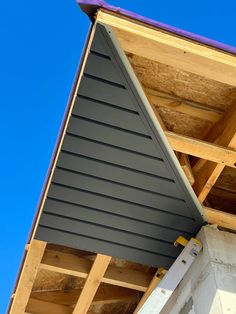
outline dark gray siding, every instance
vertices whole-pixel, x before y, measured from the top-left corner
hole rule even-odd
[[[122,65],[120,58],[106,30],[98,25],[82,78],[77,96],[59,157],[36,233],[36,238],[49,242],[119,257],[154,266],[169,267],[180,252],[180,248],[175,248],[172,243],[180,234],[188,238],[195,234],[204,222],[192,197],[177,170],[168,150],[162,141],[156,129],[151,125],[148,115],[137,94],[128,73]]]

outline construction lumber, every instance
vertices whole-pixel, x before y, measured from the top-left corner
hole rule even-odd
[[[131,301],[135,302],[138,298],[138,292],[136,291],[111,285],[100,285],[100,286],[92,302],[92,305],[105,304],[120,303],[131,302]],[[31,299],[34,299],[47,302],[54,303],[61,305],[68,306],[75,305],[83,289],[71,289],[64,291],[36,291],[31,293]]]
[[[97,21],[101,22],[113,27],[115,33],[123,49],[127,52],[142,56],[146,58],[172,66],[221,82],[232,85],[236,85],[236,58],[229,54],[208,47],[166,32],[159,29],[155,29],[134,21],[130,19],[122,17],[117,14],[109,13],[99,9],[97,16]]]
[[[195,192],[201,202],[203,202],[220,175],[224,168],[225,164],[216,164],[209,161],[204,164],[199,172],[197,177],[193,186]],[[236,147],[236,106],[234,106],[233,110],[230,110],[231,114],[227,121],[228,122],[225,127],[220,136],[217,140],[217,144],[223,146],[227,147],[231,149],[235,149]],[[217,156],[217,152],[215,149],[215,153]]]
[[[183,170],[191,185],[193,185],[195,181],[195,180],[192,170],[190,162],[187,154],[185,154],[181,153],[180,156],[180,165],[181,165]]]
[[[82,291],[79,297],[73,312],[73,314],[82,314],[87,313],[94,297],[101,282],[105,272],[111,260],[111,256],[101,255],[103,254],[97,254],[97,255],[90,271],[86,279],[86,281]]]
[[[70,253],[65,253],[57,251],[46,251],[39,269],[42,269],[57,272],[81,278],[87,278],[89,272],[92,266],[92,261],[88,259],[79,257],[74,255]],[[150,274],[130,269],[126,269],[117,266],[109,265],[107,270],[102,278],[102,282],[135,290],[145,292],[147,289],[152,278]]]
[[[148,98],[151,103],[156,107],[164,107],[180,113],[186,114],[199,119],[208,121],[212,123],[215,123],[219,121],[222,115],[223,114],[216,111],[212,109],[213,110],[211,110],[205,106],[194,102],[183,99],[183,100],[176,96],[174,96],[161,92],[156,91],[148,88],[144,89],[148,95]]]
[[[36,314],[50,314],[48,313],[57,314],[71,314],[72,312],[72,308],[54,303],[44,301],[31,298],[28,303],[26,313]],[[26,312],[17,312],[20,313],[24,313]]]
[[[204,211],[207,218],[208,223],[213,224],[215,224],[221,227],[228,228],[226,229],[236,230],[236,216],[232,214],[217,210],[212,208],[206,207],[204,207]]]
[[[30,295],[38,270],[40,263],[46,247],[46,243],[38,240],[32,240],[27,252],[22,270],[19,279],[15,293],[13,295],[13,299],[10,310],[10,314],[15,314],[24,313],[26,309],[27,303],[29,299]]]
[[[218,145],[209,143],[204,141],[181,135],[169,131],[165,131],[165,135],[166,135],[169,142],[173,149],[173,150],[201,158],[207,160],[212,161],[216,163],[235,168],[236,158],[236,151],[230,148],[226,148]]]

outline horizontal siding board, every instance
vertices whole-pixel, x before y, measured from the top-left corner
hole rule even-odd
[[[92,42],[90,51],[98,53],[104,56],[106,56],[112,58],[111,52],[107,43],[103,35],[100,31],[96,31],[96,33],[94,37]]]
[[[144,264],[156,267],[160,265],[165,265],[166,268],[169,268],[174,261],[174,258],[168,257],[162,255],[125,246],[124,245],[106,241],[95,238],[91,238],[66,232],[61,230],[54,229],[50,229],[46,227],[39,225],[37,229],[36,238],[46,241],[51,240],[51,243],[60,243],[65,246],[72,247],[79,249],[93,252],[97,252],[98,247],[100,253],[112,256],[117,257],[125,256],[128,260],[134,261],[140,263],[140,260]]]
[[[103,102],[113,105],[125,108],[126,109],[134,111],[136,110],[132,102],[130,102],[129,96],[127,93],[126,89],[123,88],[112,84],[107,84],[106,82],[99,80],[95,78],[84,76],[81,82],[79,89],[78,94],[87,97],[96,97],[97,100]]]
[[[116,70],[115,66],[114,66],[112,61],[110,58],[106,58],[103,56],[95,54],[90,52],[88,58],[88,60],[85,67],[84,73],[106,80],[123,86],[123,82],[120,75],[119,74]]]
[[[113,239],[112,242],[119,244],[128,245],[132,247],[144,250],[148,249],[148,251],[158,254],[160,252],[164,255],[171,257],[177,257],[181,250],[175,247],[172,243],[164,242],[148,237],[140,236],[137,234],[121,231],[116,229],[112,229],[108,227],[103,225],[101,226],[97,224],[87,223],[86,222],[64,217],[42,213],[41,220],[40,224],[44,226],[49,227],[55,228],[59,230],[63,230],[67,232],[72,232],[84,235],[84,236],[97,238],[101,240]]]
[[[168,195],[179,198],[180,191],[175,183],[164,178],[152,176],[148,175],[149,174],[138,173],[132,170],[120,168],[115,165],[106,164],[100,161],[93,160],[86,158],[68,154],[62,151],[58,160],[58,166],[69,170],[76,171],[82,173],[91,175],[105,179],[124,184],[132,186],[146,190],[154,192],[164,193],[165,195],[168,190]]]
[[[168,212],[172,212],[178,214],[184,215],[190,218],[190,214],[187,207],[185,202],[181,200],[170,198],[169,196],[159,195],[150,192],[134,189],[136,188],[121,185],[121,184],[106,181],[99,178],[91,177],[83,174],[70,172],[66,170],[60,169],[56,169],[53,178],[53,182],[76,188],[90,191],[96,193],[136,203],[141,205],[148,206],[153,208],[157,207]]]
[[[182,249],[174,248],[173,243],[178,235],[189,237],[195,234],[203,223],[197,204],[179,173],[175,163],[156,127],[153,123],[132,79],[108,33],[103,26],[98,25],[77,94],[56,165],[54,171],[36,234],[37,239],[67,246],[122,258],[154,266],[169,267]]]
[[[142,235],[154,238],[154,239],[172,242],[174,237],[176,240],[180,233],[180,231],[175,230],[157,225],[151,224],[146,222],[134,220],[130,218],[102,211],[79,205],[69,204],[54,200],[48,199],[45,204],[45,208],[44,212],[62,216],[96,224],[103,225],[103,224],[110,228],[113,228],[134,233],[143,236]],[[190,235],[182,230],[181,235],[189,238]]]
[[[80,97],[77,97],[72,113],[75,115],[86,118],[101,122],[109,125],[114,126],[121,128],[125,130],[131,131],[145,135],[149,135],[147,131],[140,119],[139,115],[133,112],[128,112],[116,107],[111,106],[88,99]]]
[[[117,147],[112,147],[100,142],[96,143],[89,140],[73,136],[69,134],[66,134],[62,147],[62,150],[73,153],[97,159],[103,161],[115,164],[142,172],[144,172],[158,176],[164,177],[168,179],[172,178],[163,161],[152,157],[140,155],[134,152],[123,150]]]
[[[126,132],[126,131],[114,128],[107,125],[102,125],[97,123],[93,121],[89,121],[85,120],[79,118],[71,117],[70,122],[68,126],[68,133],[91,139],[112,145],[148,155],[159,158],[161,157],[157,152],[155,148],[151,139],[149,138],[143,137],[139,135]]]
[[[52,184],[49,190],[48,197],[66,202],[74,203],[75,204],[90,207],[95,207],[99,210],[103,210],[115,214],[126,216],[130,218],[138,219],[145,222],[160,225],[179,230],[181,234],[183,229],[187,232],[195,234],[197,232],[198,228],[193,220],[191,220],[184,216],[174,215],[171,213],[164,212],[157,209],[151,209],[137,204],[129,203],[123,200],[113,199],[105,196],[92,193],[85,191],[74,190],[69,187],[61,186],[55,185],[57,184]]]

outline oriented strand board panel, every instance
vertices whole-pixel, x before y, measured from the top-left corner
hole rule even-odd
[[[162,266],[168,268],[181,251],[172,244],[179,235],[189,238],[197,232],[204,222],[199,210],[200,205],[179,171],[170,148],[160,135],[161,129],[154,124],[131,77],[129,70],[122,60],[126,55],[120,50],[112,34],[103,26],[98,24],[74,105],[68,126],[36,233],[36,238],[53,243],[121,258],[152,266]]]

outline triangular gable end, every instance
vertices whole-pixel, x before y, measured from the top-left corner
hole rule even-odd
[[[63,142],[59,156],[36,232],[36,238],[47,242],[113,256],[157,267],[161,266],[167,268],[171,265],[181,250],[172,245],[179,234],[189,238],[197,232],[204,223],[201,212],[201,206],[182,173],[157,121],[154,121],[151,108],[148,104],[124,53],[120,48],[111,30],[100,24],[97,24],[94,37]]]

